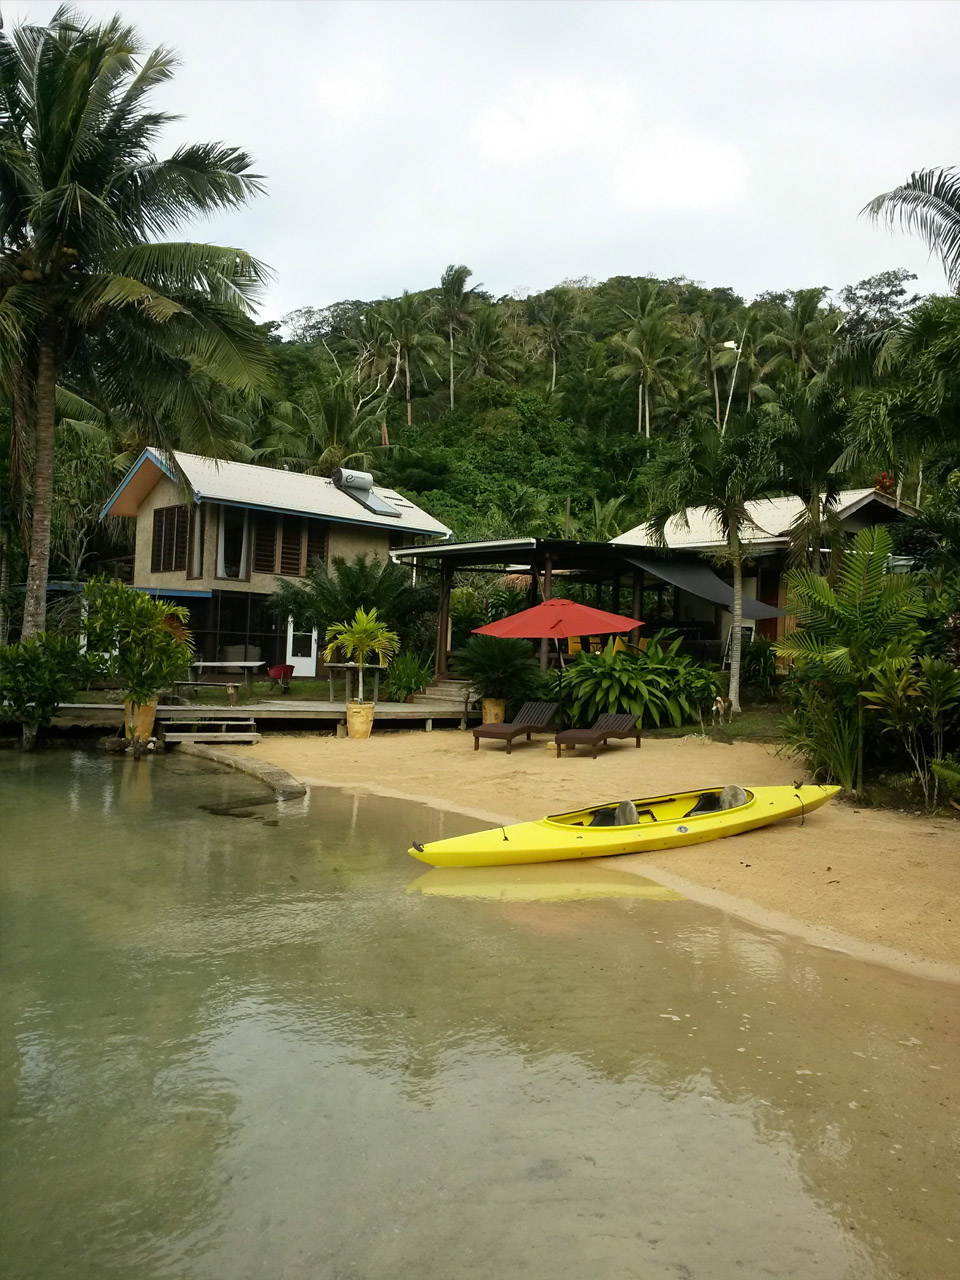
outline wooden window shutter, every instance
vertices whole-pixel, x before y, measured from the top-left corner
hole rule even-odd
[[[308,568],[316,562],[323,564],[326,562],[327,528],[322,521],[314,519],[307,519],[307,536],[306,563]]]
[[[151,572],[155,573],[162,571],[162,555],[164,520],[164,509],[156,509],[153,514],[153,534],[151,554]]]
[[[257,514],[254,519],[254,537],[253,570],[258,573],[273,574],[276,570],[276,548],[277,518],[271,514]]]
[[[282,529],[280,559],[280,574],[287,576],[302,576],[302,520],[298,517],[284,517],[282,523]]]
[[[189,536],[189,509],[184,504],[170,509],[170,514],[173,518],[172,541],[172,553],[173,559],[172,568],[176,571],[186,571]]]

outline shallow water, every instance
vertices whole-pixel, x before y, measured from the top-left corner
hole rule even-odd
[[[468,897],[406,856],[407,842],[468,831],[476,823],[415,805],[315,789],[306,800],[276,804],[252,781],[178,758],[136,762],[56,750],[30,758],[0,756],[2,835],[2,1180],[4,1280],[303,1280],[640,1278],[825,1277],[829,1280],[944,1279],[958,1274],[957,989],[886,971],[764,931],[670,894],[595,898],[580,872],[571,894],[562,875],[547,876],[541,900],[535,877],[467,887]]]

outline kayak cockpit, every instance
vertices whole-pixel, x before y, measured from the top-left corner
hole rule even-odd
[[[570,813],[548,817],[543,821],[557,826],[582,828],[619,827],[641,827],[660,822],[672,822],[741,809],[753,802],[753,793],[738,786],[728,786],[658,797],[616,801]]]

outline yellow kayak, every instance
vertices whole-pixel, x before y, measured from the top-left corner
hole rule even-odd
[[[790,818],[802,817],[826,803],[840,790],[835,786],[803,785],[799,787],[778,786],[749,788],[729,787],[609,803],[587,809],[411,847],[409,854],[432,866],[455,867],[496,866],[646,852],[689,845],[738,834]]]

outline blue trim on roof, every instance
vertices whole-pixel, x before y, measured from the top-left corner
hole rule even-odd
[[[212,598],[213,590],[158,587],[135,587],[136,590],[154,597],[183,596],[198,598]]]
[[[172,480],[176,481],[176,474],[163,458],[159,452],[148,446],[133,465],[100,512],[99,523],[109,514],[109,509],[121,494],[134,476],[148,460],[157,466]]]

